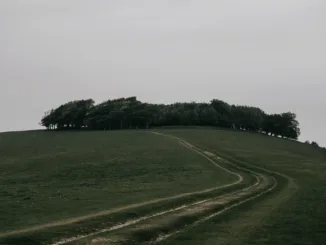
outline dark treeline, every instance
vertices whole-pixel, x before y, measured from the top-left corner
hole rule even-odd
[[[209,103],[176,103],[167,105],[143,103],[135,97],[112,99],[96,105],[92,99],[72,101],[62,105],[57,108],[47,112],[41,121],[42,125],[49,129],[81,129],[104,130],[142,128],[146,128],[160,126],[182,125],[187,126],[193,125],[202,126],[213,126],[238,130],[261,132],[270,135],[283,137],[293,139],[297,139],[300,133],[299,124],[294,113],[288,112],[280,114],[267,114],[259,108],[255,107],[236,105],[232,105],[220,100],[214,99]]]

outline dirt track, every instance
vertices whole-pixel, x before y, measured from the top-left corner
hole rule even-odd
[[[244,177],[239,173],[224,167],[218,163],[222,161],[232,167],[249,173],[256,179],[256,182],[248,187],[212,198],[205,199],[192,203],[155,213],[143,216],[136,219],[128,220],[110,227],[84,235],[65,238],[52,244],[55,245],[66,244],[83,239],[96,238],[94,241],[103,241],[108,238],[97,237],[102,234],[107,234],[120,230],[125,231],[126,235],[129,231],[140,230],[145,230],[149,227],[164,226],[166,221],[178,221],[178,219],[186,217],[198,216],[198,219],[184,227],[181,226],[164,234],[158,234],[151,239],[151,244],[157,243],[200,223],[219,215],[233,208],[267,193],[271,191],[277,186],[277,182],[275,178],[268,175],[277,175],[282,177],[295,184],[292,179],[280,173],[275,172],[260,168],[247,164],[248,168],[234,164],[219,157],[209,151],[203,150],[180,138],[156,132],[153,133],[160,136],[169,137],[177,141],[182,146],[200,155],[216,166],[224,171],[237,177],[237,180],[232,183],[203,190],[181,194],[169,197],[161,198],[103,211],[65,220],[49,223],[20,230],[13,231],[5,233],[0,233],[0,238],[3,237],[31,232],[53,227],[67,225],[93,218],[120,212],[142,206],[155,204],[161,202],[185,197],[198,194],[210,192],[236,185],[244,181]],[[120,238],[124,240],[125,236]],[[256,169],[259,171],[252,171]]]
[[[107,210],[102,211],[68,219],[55,221],[55,222],[48,223],[36,226],[28,227],[27,228],[3,233],[0,233],[0,238],[15,235],[26,233],[33,232],[44,229],[76,223],[82,221],[93,218],[104,216],[139,207],[153,204],[165,201],[171,200],[204,193],[211,192],[216,190],[226,188],[238,184],[243,181],[243,177],[237,173],[229,170],[223,167],[202,153],[198,153],[200,154],[217,167],[227,172],[236,176],[237,180],[229,184],[224,185],[210,188],[193,192],[182,193],[177,195],[161,198],[150,200],[145,202],[137,203],[129,205]],[[185,147],[191,149],[192,145],[185,141],[180,141],[180,144]]]
[[[212,198],[207,199],[197,202],[164,211],[147,216],[144,216],[138,219],[130,220],[112,227],[94,232],[86,235],[78,236],[65,239],[51,245],[55,245],[66,244],[71,242],[98,236],[100,234],[113,232],[119,230],[123,230],[127,233],[130,231],[146,229],[150,227],[158,226],[168,220],[176,220],[180,217],[199,215],[203,215],[199,220],[187,226],[187,228],[205,221],[206,220],[212,218],[248,201],[252,200],[266,193],[271,191],[276,187],[277,183],[275,179],[266,175],[252,171],[252,170],[238,166],[228,162],[232,167],[249,172],[256,178],[256,182],[248,187],[236,191]],[[218,167],[229,173],[236,175],[238,179],[237,181],[226,186],[227,186],[233,185],[243,181],[244,178],[238,173],[234,172],[219,165],[217,160],[224,160],[210,152],[202,150],[196,147],[188,142],[173,136],[169,136],[154,132],[155,134],[172,138],[178,141],[179,144],[188,149],[200,155]],[[157,243],[175,234],[179,233],[186,228],[182,227],[176,231],[172,231],[166,234],[158,236],[151,241],[152,244]],[[203,191],[210,191],[219,188],[223,188],[224,186],[220,187],[216,187]],[[92,240],[96,241],[109,238],[100,237]],[[124,240],[125,236],[119,239]],[[114,242],[120,244],[117,240]],[[219,211],[214,212],[217,208]]]

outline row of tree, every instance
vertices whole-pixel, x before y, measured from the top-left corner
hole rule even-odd
[[[133,128],[146,128],[158,126],[184,125],[213,126],[240,130],[261,132],[270,135],[278,136],[293,139],[297,139],[300,133],[299,124],[294,113],[289,112],[280,114],[267,114],[259,108],[255,107],[236,105],[232,105],[220,100],[214,99],[209,103],[176,103],[167,105],[143,103],[134,97],[109,100],[96,105],[92,99],[71,101],[47,112],[41,121],[41,125],[49,129],[55,129],[59,130],[68,129],[80,129],[105,130]]]

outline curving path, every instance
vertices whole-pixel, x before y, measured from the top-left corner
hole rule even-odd
[[[174,139],[182,146],[200,155],[218,167],[231,174],[237,176],[237,181],[226,186],[235,185],[245,180],[244,176],[240,174],[240,171],[249,173],[256,181],[248,186],[225,194],[187,204],[171,209],[138,218],[139,219],[129,220],[106,229],[101,230],[85,235],[67,238],[51,245],[69,244],[73,244],[77,241],[82,240],[89,244],[95,244],[99,242],[102,244],[143,244],[156,244],[170,237],[186,230],[194,226],[219,215],[237,206],[255,199],[273,190],[277,186],[277,182],[276,178],[260,171],[252,170],[257,168],[251,165],[245,166],[239,166],[219,157],[212,153],[201,149],[180,138],[156,132],[154,134]],[[212,191],[218,188],[225,188],[225,186],[212,188],[204,191]],[[220,162],[227,164],[230,168],[221,167]],[[138,238],[141,233],[143,238]],[[233,169],[239,170],[239,172],[234,171]]]
[[[151,200],[143,202],[106,210],[100,212],[92,213],[85,215],[68,219],[56,221],[35,226],[25,228],[8,232],[0,233],[0,239],[12,236],[21,235],[28,233],[35,232],[46,229],[62,226],[64,226],[88,220],[94,218],[101,217],[125,211],[130,210],[144,206],[151,205],[167,201],[175,200],[207,193],[213,192],[221,189],[225,189],[230,187],[235,186],[243,182],[244,180],[242,176],[236,172],[228,169],[222,166],[215,161],[210,158],[202,153],[199,153],[204,157],[218,168],[219,168],[237,177],[237,178],[234,182],[220,186],[216,186],[211,188],[206,189],[192,192],[182,193],[177,195],[161,198]],[[190,144],[185,141],[179,141],[180,144],[185,147],[190,148]],[[130,223],[127,220],[126,223]],[[154,132],[156,134],[160,134],[155,132]],[[61,242],[57,244],[62,244]],[[141,219],[145,217],[139,218]]]
[[[148,214],[131,220],[125,220],[110,227],[92,232],[92,233],[65,238],[50,245],[73,244],[81,240],[86,242],[86,244],[95,244],[100,241],[103,244],[127,244],[132,242],[138,244],[156,244],[170,237],[208,220],[244,203],[251,201],[274,190],[278,184],[277,178],[281,178],[289,183],[293,186],[296,186],[294,180],[280,173],[257,167],[247,164],[239,165],[223,159],[208,151],[203,150],[187,141],[177,137],[156,132],[151,132],[159,136],[168,137],[177,141],[180,145],[195,153],[200,155],[219,168],[232,175],[236,176],[237,180],[232,183],[203,190],[194,192],[184,193],[174,196],[157,199],[108,210],[97,213],[93,213],[83,216],[27,228],[0,234],[0,238],[27,233],[34,232],[45,229],[59,226],[63,226],[99,217],[134,209],[143,206],[148,206],[173,200],[182,200],[185,198],[207,193],[214,193],[219,190],[224,190],[229,192],[221,194],[217,194],[212,197],[201,198],[191,203],[186,202],[182,205],[165,210]],[[243,187],[243,184],[246,179],[251,178],[255,181],[248,186]],[[228,188],[238,187],[240,187],[228,191]],[[140,233],[145,235],[139,238]]]

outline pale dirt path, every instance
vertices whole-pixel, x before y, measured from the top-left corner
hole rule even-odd
[[[183,229],[178,230],[164,235],[159,237],[151,243],[149,244],[157,244],[171,237],[187,230],[196,226],[204,222],[222,214],[229,210],[230,210],[244,203],[248,202],[261,196],[275,189],[277,185],[277,182],[275,178],[273,178],[274,182],[273,186],[266,190],[254,196],[248,198],[239,202],[226,207],[221,210],[203,218],[197,221],[192,224],[187,226]]]
[[[277,187],[278,183],[274,176],[273,178],[272,176],[274,182],[273,186],[266,190],[256,195],[229,206],[227,206],[223,209],[217,212],[203,218],[197,221],[192,224],[187,226],[183,229],[178,230],[158,237],[149,244],[157,244],[173,236],[186,231],[199,224],[211,219],[224,213],[227,211],[232,209],[244,203],[248,202],[257,198],[272,191]],[[296,182],[293,178],[280,172],[271,170],[261,167],[255,166],[247,163],[241,162],[245,165],[251,168],[257,169],[267,173],[276,175],[283,178],[283,179],[287,180],[287,184],[285,188],[282,190],[286,189],[292,191],[292,196],[299,188],[299,187]],[[283,199],[287,199],[290,197],[286,197]],[[172,137],[179,139],[181,139],[173,136]],[[209,154],[214,154],[209,152]]]
[[[87,238],[109,232],[114,231],[125,228],[141,223],[141,226],[150,227],[153,222],[152,218],[159,218],[163,216],[163,218],[167,215],[173,216],[177,216],[181,214],[175,214],[176,212],[180,212],[184,215],[202,212],[214,206],[222,204],[227,204],[228,202],[236,200],[255,191],[260,190],[264,191],[270,180],[264,175],[255,176],[256,182],[249,186],[239,190],[229,193],[224,194],[219,196],[203,200],[193,203],[187,205],[183,205],[176,208],[165,211],[151,215],[142,217],[138,219],[128,221],[124,223],[105,229],[85,235],[77,236],[62,240],[50,245],[60,245],[81,240]],[[173,235],[181,232],[181,229],[179,231],[169,234],[160,237],[150,243],[151,244],[161,241]],[[222,209],[218,214],[219,214],[232,208],[243,203],[244,202],[240,202],[235,205],[231,205],[226,208]],[[100,239],[109,239],[102,237],[98,237],[91,240],[96,242]],[[206,217],[201,220],[196,222],[195,224],[198,224],[206,219]],[[257,197],[266,192],[254,196]],[[247,201],[251,200],[253,198],[248,198]],[[150,219],[149,224],[145,223]],[[211,214],[209,217],[213,217]],[[155,226],[155,220],[154,223]]]
[[[223,167],[215,161],[208,157],[209,153],[207,151],[205,155],[204,153],[200,152],[192,145],[186,141],[176,137],[162,134],[157,132],[152,132],[152,133],[176,139],[178,140],[179,144],[199,154],[205,158],[217,167],[237,177],[237,180],[229,184],[224,185],[193,192],[189,192],[180,194],[173,196],[155,199],[148,201],[133,204],[111,209],[85,215],[68,219],[56,221],[40,225],[25,228],[8,232],[0,233],[0,238],[4,238],[4,237],[26,233],[38,231],[44,229],[66,225],[67,225],[87,220],[93,218],[104,216],[139,207],[154,204],[165,201],[186,197],[193,195],[206,193],[225,188],[233,186],[242,182],[244,178],[239,174]]]
[[[132,220],[129,220],[123,223],[118,224],[109,228],[104,229],[91,233],[84,235],[76,236],[64,239],[61,240],[55,243],[50,244],[53,245],[60,245],[84,239],[89,237],[98,235],[104,233],[117,230],[131,226],[147,220],[165,215],[179,211],[189,208],[204,204],[217,198],[221,198],[232,195],[238,193],[242,191],[246,191],[259,185],[261,180],[257,177],[255,176],[257,181],[252,185],[241,190],[219,196],[212,198],[206,199],[193,203],[186,205],[182,205],[176,208],[171,209],[160,212],[150,215],[144,216],[140,218]]]
[[[235,191],[231,193],[224,194],[220,196],[203,200],[193,203],[187,205],[183,205],[173,209],[171,209],[146,216],[136,219],[127,221],[108,228],[84,235],[76,236],[64,239],[50,245],[60,245],[84,239],[89,237],[98,235],[104,233],[117,230],[131,226],[147,220],[185,209],[190,208],[194,206],[202,205],[214,199],[222,198],[238,194],[238,193],[247,191],[259,185],[261,181],[257,175],[263,176],[252,171],[235,165],[228,162],[228,164],[238,169],[245,170],[250,173],[256,178],[256,182],[252,185],[243,189]],[[239,179],[234,183],[223,186],[222,187],[232,186],[233,185],[239,183],[243,181],[243,177],[239,174],[223,167],[207,156],[213,157],[217,159],[222,160],[222,159],[218,157],[214,154],[206,151],[201,150],[188,142],[176,137],[170,137],[176,139],[177,139],[179,144],[200,155],[218,167],[229,173],[236,175]],[[221,187],[216,187],[209,189],[209,191],[214,190],[221,188]],[[154,132],[157,134],[165,136],[168,136],[166,135]],[[264,176],[261,178],[265,178]]]

